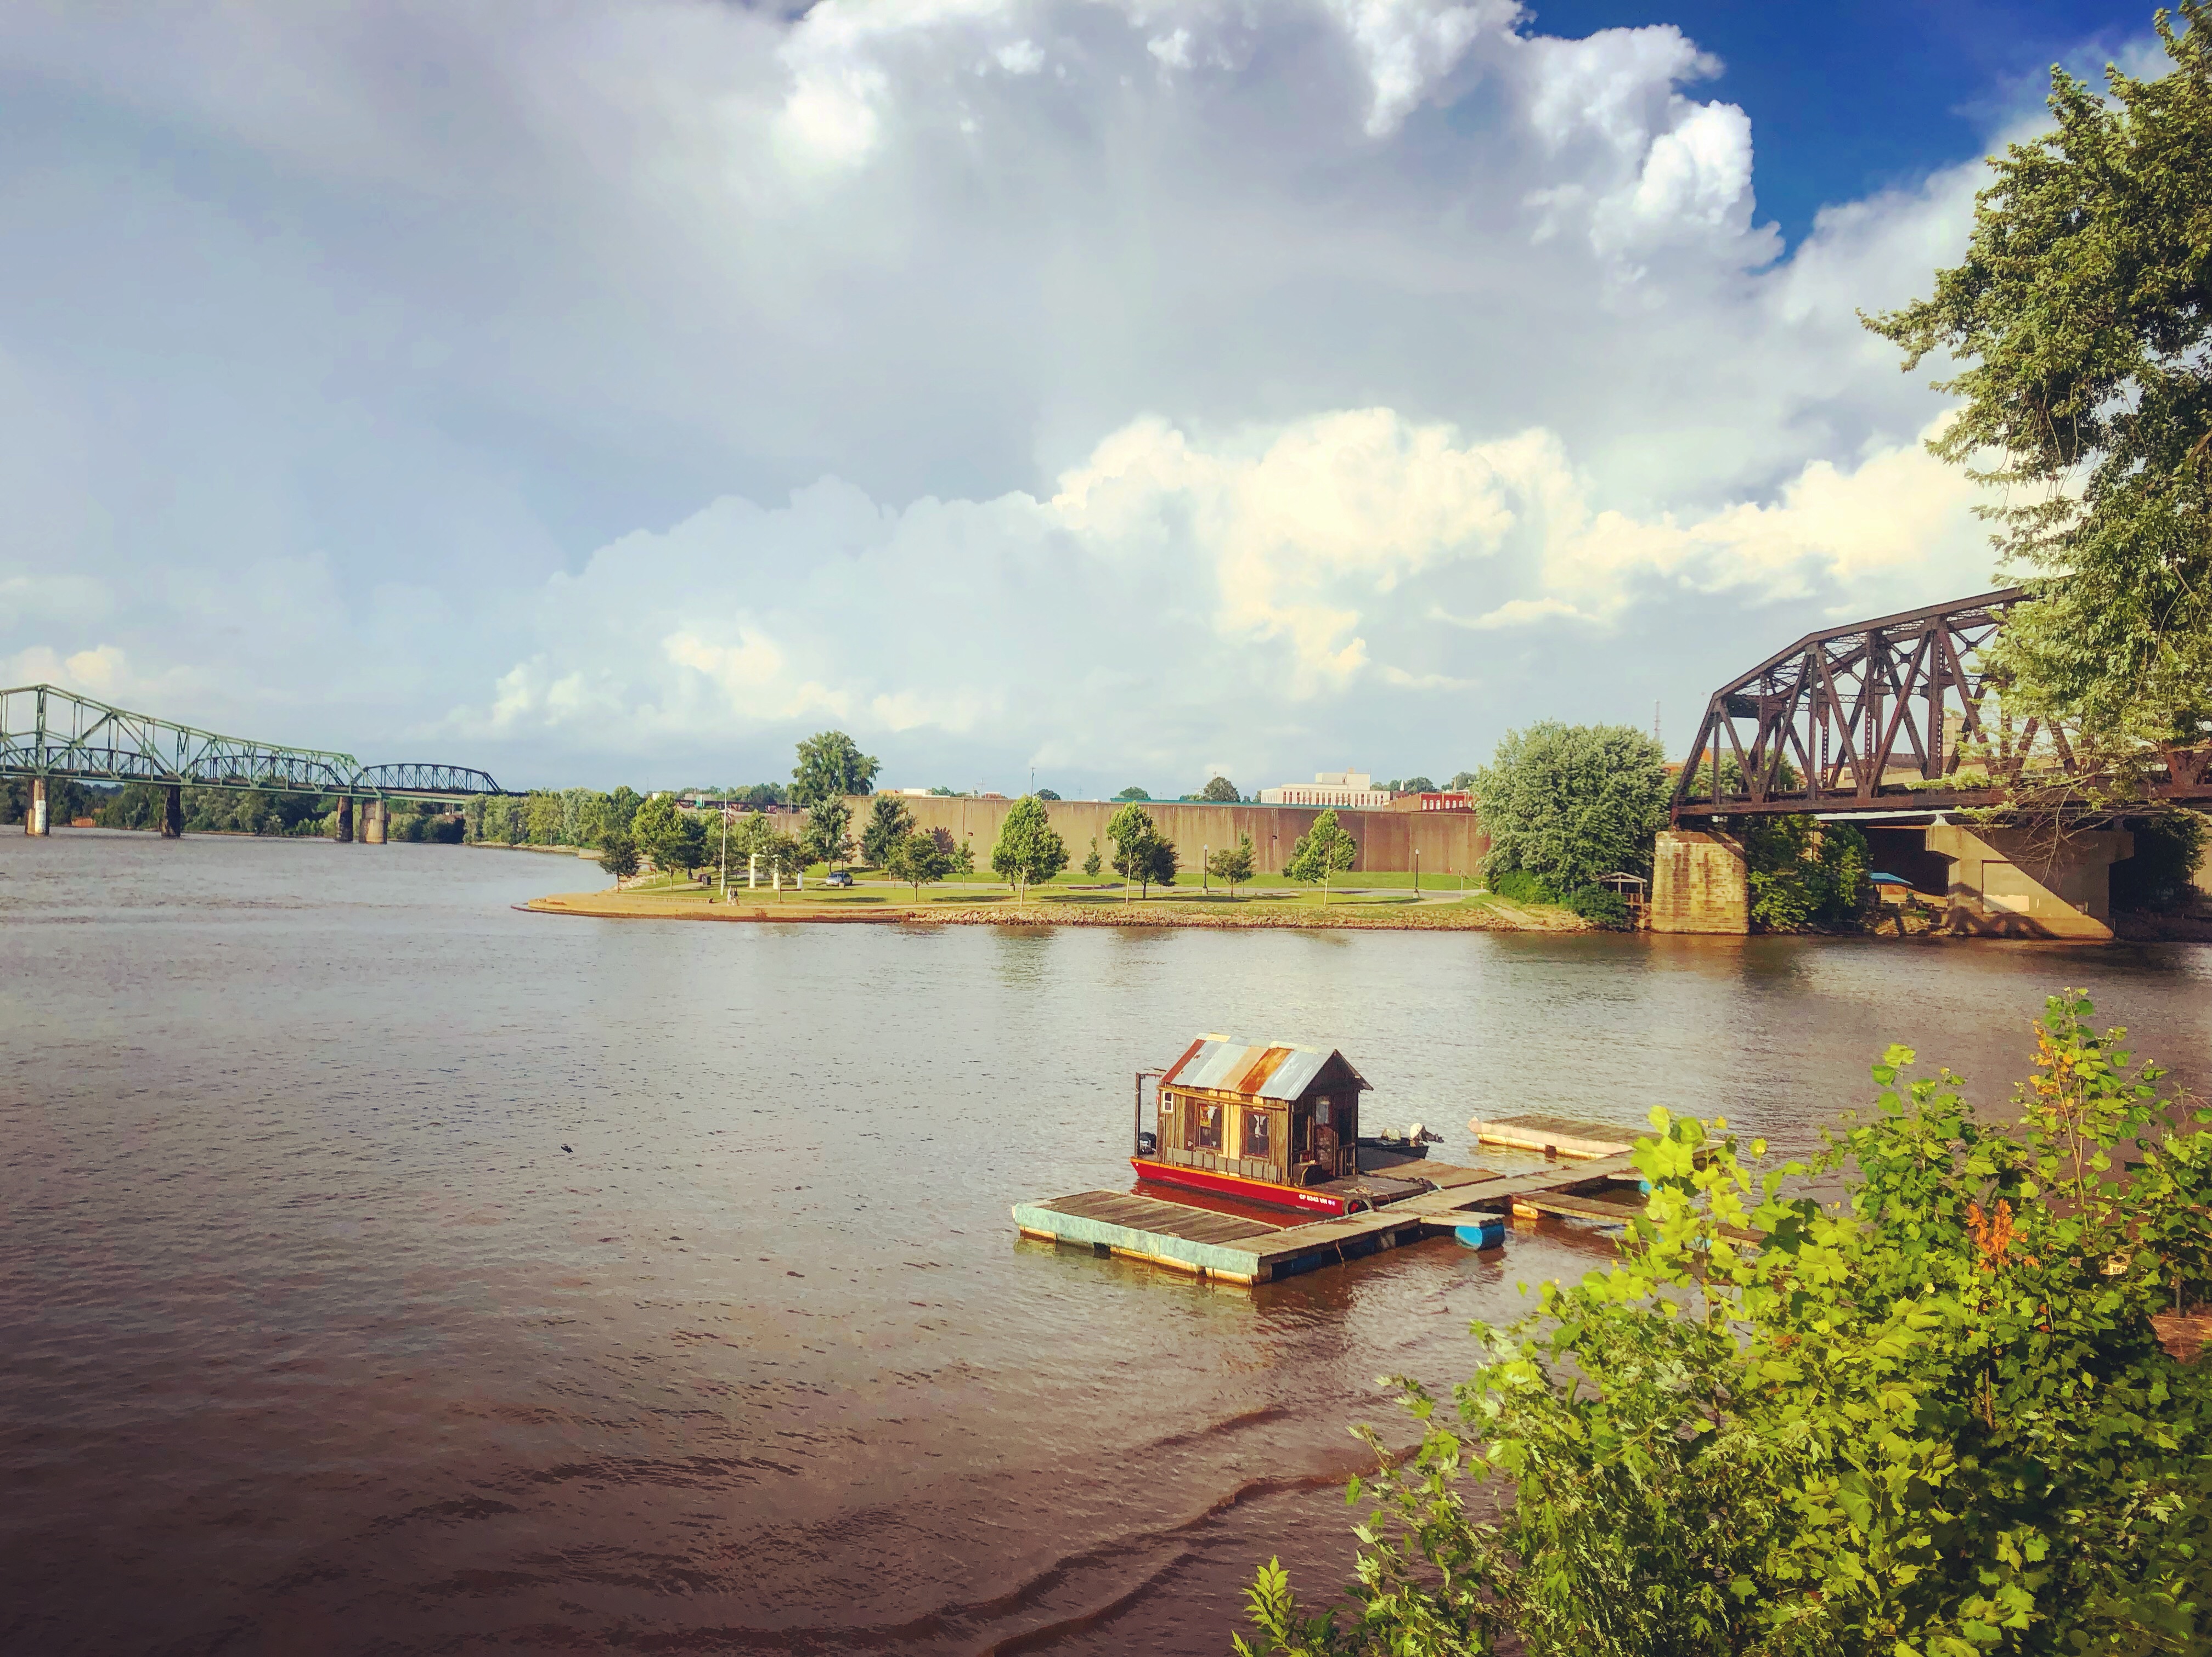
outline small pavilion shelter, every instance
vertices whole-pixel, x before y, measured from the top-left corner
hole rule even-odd
[[[1358,1174],[1358,1096],[1371,1086],[1338,1051],[1285,1044],[1254,1044],[1215,1033],[1199,1036],[1158,1083],[1158,1161],[1276,1184],[1304,1187]]]

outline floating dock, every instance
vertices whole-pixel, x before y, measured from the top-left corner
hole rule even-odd
[[[1539,1152],[1548,1157],[1592,1160],[1615,1156],[1629,1152],[1641,1131],[1620,1126],[1594,1123],[1537,1113],[1496,1119],[1474,1118],[1468,1124],[1478,1144]]]
[[[1247,1285],[1265,1283],[1480,1224],[1484,1218],[1525,1211],[1624,1223],[1641,1211],[1635,1194],[1639,1177],[1625,1144],[1611,1154],[1583,1157],[1579,1166],[1507,1177],[1483,1168],[1361,1151],[1361,1172],[1419,1182],[1427,1188],[1364,1213],[1306,1222],[1286,1210],[1280,1223],[1138,1193],[1094,1191],[1013,1207],[1012,1216],[1024,1235],[1145,1261],[1208,1278]],[[1600,1136],[1620,1129],[1546,1118],[1550,1127],[1583,1129],[1563,1137],[1576,1144],[1607,1144]],[[1608,1200],[1618,1191],[1626,1200]]]

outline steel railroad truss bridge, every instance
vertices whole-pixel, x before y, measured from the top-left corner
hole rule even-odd
[[[1856,822],[1869,836],[1878,871],[1892,864],[1911,888],[1948,905],[1952,928],[2024,936],[2110,938],[2109,865],[2131,854],[2132,842],[2099,786],[2105,780],[2064,728],[2008,713],[1986,649],[2029,594],[2018,586],[1808,634],[1712,694],[1670,801],[1671,827],[1655,868],[1652,923],[1660,931],[1743,932],[1741,854],[1727,834],[1749,819],[1798,814]],[[2141,780],[2141,792],[2154,802],[2212,804],[2212,752],[2203,746],[2162,750]],[[1997,811],[2032,801],[2039,828],[2007,827]]]
[[[351,840],[356,805],[367,807],[364,840],[381,841],[388,799],[453,800],[508,792],[482,770],[419,762],[364,766],[350,753],[282,745],[219,734],[121,709],[51,684],[0,689],[0,776],[28,777],[33,788],[25,828],[34,835],[46,832],[47,783],[56,778],[102,784],[147,784],[166,790],[163,835],[173,838],[182,831],[181,792],[185,786],[311,793],[339,801],[338,839]]]

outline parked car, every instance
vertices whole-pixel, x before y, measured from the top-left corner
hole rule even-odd
[[[848,889],[855,885],[850,871],[837,870],[830,872],[825,876],[824,885],[832,888]]]

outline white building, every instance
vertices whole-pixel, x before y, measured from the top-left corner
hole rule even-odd
[[[1366,810],[1388,808],[1393,797],[1389,790],[1374,788],[1370,774],[1349,772],[1318,773],[1311,785],[1290,785],[1261,791],[1261,803],[1279,805]]]

